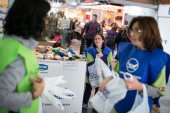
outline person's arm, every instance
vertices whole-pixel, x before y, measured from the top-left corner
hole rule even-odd
[[[153,98],[159,97],[160,96],[158,92],[158,89],[156,87],[146,84],[145,85],[147,90],[148,96],[151,96]],[[141,94],[143,94],[142,90],[140,93]]]
[[[154,98],[157,97],[159,97],[158,89],[156,87],[146,84],[145,85],[149,96],[150,96]],[[117,62],[114,68],[114,71],[119,72],[119,62]],[[141,92],[140,90],[140,94],[143,94],[142,90]]]
[[[97,33],[99,33],[103,34],[103,30],[102,26],[98,23],[98,25],[96,29]]]
[[[154,87],[155,87],[159,95],[160,96],[164,96],[166,93],[165,88],[166,90],[166,67],[164,66],[157,79],[152,85]]]
[[[17,93],[16,90],[18,82],[22,79],[26,71],[25,70],[24,62],[22,58],[20,57],[18,57],[17,60],[12,63],[5,69],[3,73],[0,74],[0,101],[0,108],[4,108],[8,109],[12,111],[17,111],[20,109],[18,108],[30,106],[32,101],[32,96],[31,92],[21,93]]]
[[[123,32],[122,30],[118,32],[116,38],[115,39],[115,43],[118,44],[119,44],[119,41],[120,43],[122,38]]]
[[[152,98],[156,98],[162,96],[164,96],[166,93],[165,88],[166,90],[166,85],[165,70],[165,66],[160,73],[156,81],[151,85],[145,84],[145,85],[147,89],[148,95],[152,97]],[[140,93],[142,93],[141,91]]]
[[[148,96],[151,96],[152,98],[161,97],[159,96],[164,96],[166,92],[165,93],[166,83],[165,70],[165,66],[160,73],[156,81],[151,85],[145,84],[146,88],[147,88]],[[125,80],[126,85],[129,90],[133,90],[136,89],[140,91],[140,94],[142,94],[142,90],[141,88],[143,83],[139,82],[136,78],[135,80]]]
[[[85,27],[84,27],[81,32],[81,33],[82,38],[85,30]]]
[[[83,36],[85,32],[85,34],[87,34],[89,27],[89,23],[86,23],[84,26],[83,30],[82,28],[81,36]]]

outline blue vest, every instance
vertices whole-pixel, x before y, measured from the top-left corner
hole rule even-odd
[[[120,64],[120,72],[129,72],[130,73],[136,77],[140,82],[145,83],[149,85],[151,85],[155,82],[159,75],[165,65],[167,65],[168,59],[169,58],[165,52],[164,52],[160,49],[155,49],[152,51],[142,51],[137,48],[130,43],[120,43],[118,49],[118,60]],[[131,90],[133,91],[128,91],[126,97],[120,101],[114,106],[116,111],[119,113],[127,113],[132,108],[135,98],[136,94],[136,90]],[[150,110],[152,109],[152,97],[148,97]],[[122,74],[120,73],[120,77],[122,77],[123,78]]]
[[[168,54],[166,55],[169,57],[168,61],[166,65],[166,83],[168,83],[170,72],[170,55]]]
[[[109,54],[111,51],[108,47],[104,47],[104,49],[102,51],[103,57],[101,59],[106,63],[104,64],[108,65],[107,58]],[[97,54],[99,53],[95,47],[90,47],[86,49],[85,52],[85,53],[87,57],[87,52],[92,55],[95,60]],[[86,65],[88,66],[92,65],[94,62],[95,61],[91,62],[88,64]],[[86,74],[89,76],[89,74],[88,69]],[[111,71],[112,69],[111,65],[110,67],[109,67]]]

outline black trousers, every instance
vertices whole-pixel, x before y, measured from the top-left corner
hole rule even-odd
[[[86,83],[86,85],[83,98],[83,103],[87,105],[88,105],[88,102],[91,95],[92,88],[90,84]],[[99,88],[95,88],[95,94],[96,94]]]
[[[8,111],[10,112],[8,113],[20,113],[18,112]]]
[[[86,38],[86,42],[87,48],[91,46],[93,43],[93,38]]]

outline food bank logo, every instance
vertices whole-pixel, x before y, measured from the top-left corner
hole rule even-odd
[[[132,58],[128,60],[126,64],[126,68],[128,72],[133,72],[137,70],[139,66],[139,63],[137,59],[133,58]]]
[[[42,71],[48,70],[48,65],[43,64],[39,64],[39,70]]]

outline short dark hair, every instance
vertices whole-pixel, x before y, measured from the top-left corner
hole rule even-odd
[[[130,34],[129,30],[133,28],[131,27],[135,24],[134,23],[138,22],[139,26],[139,27],[142,31],[142,34],[140,38],[141,39],[143,40],[144,46],[146,49],[150,51],[156,48],[158,48],[163,49],[162,42],[159,29],[158,25],[156,21],[153,17],[147,16],[139,16],[134,18],[133,18],[129,26],[128,32],[128,36]]]
[[[93,14],[93,17],[94,15],[97,19],[97,14]]]
[[[31,37],[37,40],[41,37],[41,34],[42,32],[45,28],[45,19],[49,10],[50,10],[50,4],[45,0],[15,0],[13,4],[9,10],[5,19],[4,28],[4,34],[9,35],[15,35],[23,37],[24,39],[28,39]]]
[[[114,30],[117,30],[118,26],[117,23],[113,22],[110,26],[111,26],[111,28],[114,24],[115,26]],[[112,28],[112,29],[113,29],[114,28]]]
[[[97,47],[94,42],[94,40],[97,35],[101,36],[102,40],[104,40],[103,44],[102,45],[102,49],[104,49],[105,45],[105,37],[102,35],[104,34],[98,33],[94,36],[93,41],[93,47],[97,48],[95,47]]]

